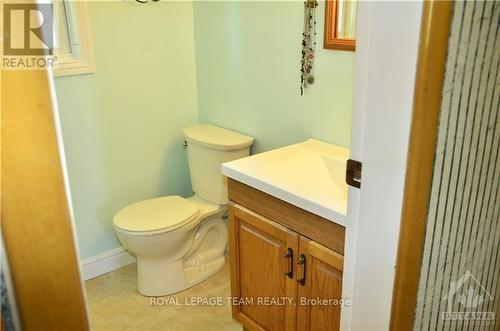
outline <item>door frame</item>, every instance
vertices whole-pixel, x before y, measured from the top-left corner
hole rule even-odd
[[[431,192],[436,144],[442,93],[453,4],[451,1],[429,1],[424,3],[421,29],[419,54],[414,99],[414,105],[404,195],[393,295],[390,326],[390,330],[411,330],[413,327],[422,258],[424,249],[427,216]]]
[[[359,8],[352,125],[351,136],[351,158],[364,162],[361,189],[349,188],[348,216],[349,221],[346,231],[346,240],[343,296],[352,300],[352,305],[343,308],[341,329],[357,331],[368,328],[375,329],[410,330],[412,326],[423,246],[424,242],[413,235],[414,231],[424,232],[430,184],[430,178],[421,176],[432,176],[436,130],[447,45],[452,1],[433,1],[412,2],[408,2],[391,3],[391,7],[379,2],[361,2]],[[382,39],[400,47],[398,52],[381,50]],[[393,97],[381,89],[380,85],[398,92]],[[374,128],[379,130],[379,136],[389,135],[393,138],[385,140],[374,135]],[[386,99],[377,98],[374,93],[382,94]],[[374,149],[380,150],[380,156],[374,155]],[[400,14],[401,20],[389,17]],[[376,146],[374,140],[385,144]],[[384,122],[380,121],[377,116],[384,117]],[[386,74],[377,67],[384,67]],[[384,213],[376,213],[378,207]]]

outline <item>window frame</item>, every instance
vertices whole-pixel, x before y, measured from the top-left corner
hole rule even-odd
[[[54,53],[55,57],[53,72],[55,77],[73,75],[86,74],[95,72],[95,63],[94,59],[87,5],[85,1],[53,0],[54,20],[54,28],[55,36],[58,41],[58,47],[54,47]],[[63,25],[61,14],[62,6],[71,4],[72,15],[71,26],[70,30],[67,25]],[[72,53],[70,42],[71,37],[74,39],[73,46],[78,47],[78,54]],[[66,28],[64,35],[61,28]],[[67,33],[73,35],[68,38]],[[65,39],[63,43],[62,39]]]

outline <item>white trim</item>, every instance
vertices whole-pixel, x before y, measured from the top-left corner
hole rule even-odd
[[[351,133],[350,158],[358,161],[363,162],[363,144],[365,125],[365,118],[367,87],[367,73],[371,55],[369,51],[371,35],[372,3],[368,1],[360,1],[358,4],[358,13],[356,43],[354,87]],[[351,300],[354,296],[354,288],[355,262],[357,243],[358,222],[360,194],[360,190],[353,187],[349,187],[347,208],[345,238],[343,281],[342,296]],[[347,305],[341,308],[341,331],[347,331],[352,329],[352,305]]]
[[[81,267],[83,274],[83,280],[87,280],[117,269],[135,262],[136,261],[135,257],[130,254],[122,247],[116,248],[90,258],[83,259],[81,262]]]
[[[363,169],[361,190],[350,189],[346,237],[343,296],[351,296],[351,307],[342,310],[342,331],[389,330],[396,259],[397,253],[409,140],[423,0],[386,2],[378,1],[360,2],[356,54],[355,80],[351,156],[363,162]],[[387,45],[397,45],[398,51],[393,48]]]
[[[58,77],[61,76],[83,74],[91,73],[95,72],[95,65],[88,14],[86,1],[67,1],[73,8],[75,33],[73,34],[73,38],[77,38],[78,42],[79,52],[80,54],[76,56],[66,47],[59,49],[55,49],[54,52],[58,59],[54,62],[54,76]],[[54,5],[59,4],[58,2],[54,2]]]

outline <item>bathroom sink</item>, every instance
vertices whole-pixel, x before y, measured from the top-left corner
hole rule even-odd
[[[303,142],[222,164],[222,174],[311,212],[344,226],[345,222],[347,206],[347,186],[345,182],[345,167],[349,154],[350,149],[312,139]]]

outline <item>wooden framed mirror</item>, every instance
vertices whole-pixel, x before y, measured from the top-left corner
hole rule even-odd
[[[327,0],[325,3],[325,15],[324,38],[324,48],[327,49],[343,50],[348,51],[355,51],[357,19],[357,0]]]

